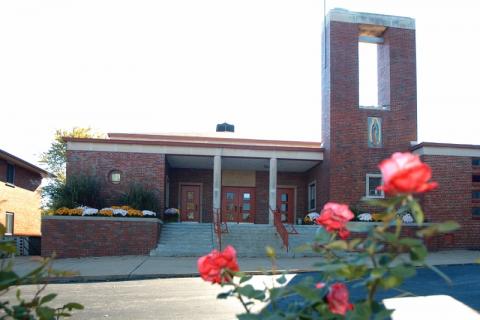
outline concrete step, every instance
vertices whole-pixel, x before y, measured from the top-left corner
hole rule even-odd
[[[244,224],[228,223],[228,233],[222,233],[222,249],[229,245],[234,246],[239,257],[266,257],[265,247],[270,246],[275,250],[278,257],[293,256],[312,256],[317,255],[311,251],[303,252],[295,252],[295,248],[306,243],[312,243],[315,237],[317,226],[294,226],[299,234],[289,234],[289,248],[288,252],[283,246],[282,240],[277,233],[275,227],[271,225],[261,224]],[[200,256],[209,253],[217,244],[216,234],[213,233],[213,225],[205,223],[168,223],[163,226],[158,245],[150,254],[160,256]]]

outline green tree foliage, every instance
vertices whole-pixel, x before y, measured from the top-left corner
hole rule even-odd
[[[95,132],[90,128],[83,128],[75,127],[70,130],[65,130],[59,129],[55,132],[53,141],[47,152],[41,153],[40,162],[45,164],[47,170],[56,176],[49,179],[47,185],[42,188],[43,207],[46,211],[58,208],[59,203],[65,202],[69,200],[71,204],[79,201],[81,202],[85,199],[76,195],[76,189],[66,183],[66,154],[67,144],[63,139],[64,137],[83,138],[102,138],[106,136],[101,133]],[[82,187],[81,190],[88,185],[92,186],[93,182],[87,179],[84,181],[75,181],[75,183],[80,183]],[[87,201],[84,205],[88,205],[91,201]]]
[[[55,175],[57,180],[65,180],[66,158],[66,148],[67,144],[63,139],[64,137],[81,138],[102,138],[106,136],[101,133],[95,132],[90,128],[83,128],[75,127],[70,130],[66,130],[60,129],[56,130],[53,141],[48,151],[41,154],[40,162],[45,164],[47,171]]]

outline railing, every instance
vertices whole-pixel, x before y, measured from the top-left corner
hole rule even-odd
[[[269,209],[273,212],[274,218],[274,224],[276,228],[277,232],[280,236],[287,251],[288,253],[289,245],[289,233],[286,228],[282,221],[281,217],[281,213],[277,210],[272,210],[272,208]]]
[[[222,216],[221,210],[219,209],[214,209],[213,216],[213,221],[214,231],[217,237],[217,245],[219,250],[222,250],[222,233],[228,233],[228,227],[227,223],[223,221]]]

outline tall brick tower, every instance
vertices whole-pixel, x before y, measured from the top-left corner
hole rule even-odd
[[[322,139],[325,150],[321,173],[318,198],[322,201],[339,201],[353,204],[363,197],[381,197],[382,195],[375,192],[375,186],[381,182],[377,165],[382,159],[390,156],[394,151],[407,151],[410,147],[410,142],[417,140],[416,54],[415,43],[415,22],[412,18],[353,12],[341,9],[334,9],[328,14],[323,35],[325,48],[323,53],[322,124]],[[362,106],[359,102],[359,42],[371,43],[377,45],[378,95],[378,105]]]

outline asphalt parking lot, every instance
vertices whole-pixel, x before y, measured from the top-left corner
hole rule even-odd
[[[399,288],[412,293],[418,296],[433,295],[449,295],[476,310],[480,310],[480,264],[465,264],[463,265],[449,265],[439,266],[437,267],[453,281],[451,285],[430,269],[422,268],[417,269],[417,275],[409,279]],[[296,275],[288,284],[293,285],[301,281],[307,277],[313,277],[314,281],[319,278],[319,273],[304,273]],[[352,302],[365,296],[365,291],[361,288],[350,285],[350,293]],[[388,290],[386,291],[380,291],[377,297],[382,300],[386,298],[391,298],[399,295],[399,292],[394,290]]]

